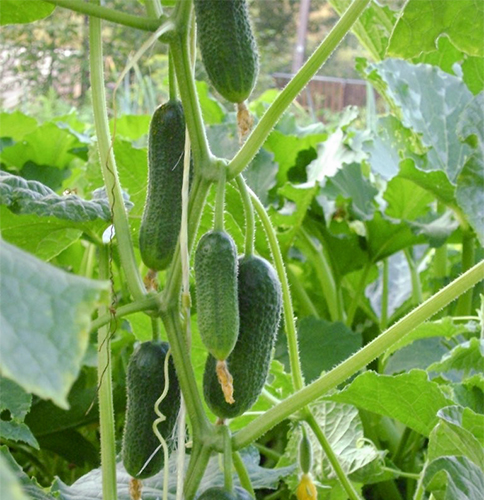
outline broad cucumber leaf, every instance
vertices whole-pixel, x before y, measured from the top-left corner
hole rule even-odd
[[[37,440],[34,436],[29,428],[26,424],[15,419],[13,419],[8,421],[0,420],[0,437],[8,440],[16,442],[20,441],[26,443],[36,449],[39,449],[39,444]]]
[[[430,462],[425,469],[424,474],[423,483],[427,491],[432,492],[437,500],[481,500],[484,489],[484,472],[477,466],[467,458],[463,456],[445,456]]]
[[[137,140],[148,134],[151,116],[147,115],[130,115],[126,114],[116,119],[115,128],[114,127],[114,119],[111,119],[109,123],[111,134],[115,133],[117,138],[123,137],[128,140]]]
[[[329,402],[320,402],[311,406],[314,415],[344,471],[354,479],[366,469],[370,464],[375,466],[373,477],[367,478],[369,482],[377,482],[386,478],[378,478],[382,471],[378,464],[384,459],[374,445],[364,438],[363,426],[357,409],[349,405]],[[319,442],[311,431],[307,433],[311,442],[313,451],[313,462],[312,473],[316,475],[316,479],[323,484],[332,485],[337,481],[336,476],[326,456],[322,450]],[[297,463],[301,429],[293,426],[288,433],[288,441],[284,454],[278,462],[277,467]],[[296,488],[298,481],[298,469],[284,480],[290,488]]]
[[[204,81],[196,81],[196,87],[204,121],[208,125],[218,124],[223,122],[227,113],[224,107],[210,93],[208,84]]]
[[[455,405],[444,408],[438,412],[439,418],[451,424],[459,426],[469,431],[474,436],[481,446],[484,446],[484,415],[480,413],[477,413],[469,408],[465,408],[460,406]]]
[[[50,15],[55,10],[55,5],[50,4],[43,2],[28,0],[1,0],[0,7],[0,25],[19,24],[23,24],[30,23],[37,20],[42,19]]]
[[[103,191],[94,192],[94,200],[84,200],[77,195],[71,194],[60,196],[48,187],[37,181],[29,181],[22,178],[2,171],[0,175],[0,204],[8,207],[16,214],[33,214],[44,217],[50,216],[75,222],[93,221],[99,219],[108,221],[112,218],[108,200]]]
[[[253,446],[241,451],[242,458],[246,466],[251,481],[254,488],[276,489],[280,479],[288,475],[294,470],[294,466],[283,467],[276,469],[270,469],[259,466],[259,452]],[[52,489],[57,492],[61,500],[98,500],[102,486],[101,469],[95,469],[68,486],[58,479]],[[224,482],[223,473],[217,454],[211,457],[199,488],[201,492],[212,486],[223,486]],[[143,500],[160,500],[163,495],[163,470],[154,476],[143,480]],[[129,489],[130,477],[120,462],[117,466],[117,486],[118,500],[131,500]],[[177,475],[170,473],[168,485],[168,499],[175,500]],[[174,453],[170,456],[169,467],[171,471],[176,470],[176,454]],[[240,487],[239,478],[234,471],[234,486]]]
[[[482,42],[484,34],[484,4],[478,0],[460,0],[456,1],[438,0],[409,0],[406,4],[402,14],[399,18],[393,31],[388,49],[388,55],[409,58],[417,56],[423,52],[431,52],[435,49],[438,38],[442,36],[447,36],[457,48],[470,55],[477,56],[484,56],[484,46]]]
[[[0,455],[0,496],[12,500],[29,500],[29,499],[23,490],[13,471],[3,456],[4,455]]]
[[[428,437],[438,421],[437,414],[439,409],[452,404],[443,394],[438,384],[429,380],[427,373],[421,370],[412,370],[411,372],[395,376],[380,375],[374,372],[368,371],[358,376],[354,381],[341,391],[325,398],[327,400],[351,404],[375,413],[396,419],[412,429]]]
[[[38,127],[37,121],[33,118],[24,114],[19,111],[15,111],[11,113],[4,112],[0,113],[0,137],[10,137],[15,141],[19,141],[27,134],[34,131]],[[4,8],[0,6],[0,12]]]
[[[0,206],[1,233],[4,240],[34,255],[44,261],[49,261],[58,255],[75,242],[78,241],[82,234],[82,230],[72,227],[73,223],[68,220],[64,220],[53,217],[41,217],[38,215],[19,215],[12,213],[6,206]]]
[[[108,282],[93,281],[72,275],[62,271],[1,240],[0,247],[1,293],[2,297],[0,315],[2,331],[0,355],[0,367],[4,376],[15,380],[22,388],[43,398],[51,399],[61,407],[67,408],[67,395],[79,372],[84,354],[87,348],[92,311],[102,302],[107,302]]]

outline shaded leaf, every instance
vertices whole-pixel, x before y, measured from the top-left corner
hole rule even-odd
[[[278,167],[274,161],[274,155],[262,149],[261,149],[254,159],[244,171],[243,175],[248,185],[257,195],[263,204],[267,206],[269,199],[269,192],[276,184],[276,178]]]
[[[16,383],[14,381],[0,376],[0,413],[7,409],[13,418],[23,421],[30,409],[32,401],[32,395],[26,392]]]
[[[196,87],[204,122],[208,125],[218,124],[223,122],[227,112],[224,108],[210,93],[208,84],[204,81],[196,81]]]
[[[68,274],[31,256],[23,251],[0,240],[1,259],[0,266],[2,274],[1,289],[2,300],[1,305],[2,345],[0,353],[0,366],[4,375],[15,380],[24,389],[45,398],[51,399],[61,407],[67,407],[67,394],[78,374],[87,344],[92,311],[98,305],[102,295],[110,287],[107,282],[94,281]]]
[[[0,420],[0,437],[4,438],[4,439],[17,442],[20,441],[26,443],[36,449],[39,449],[39,444],[29,428],[26,424],[16,419],[13,419],[8,421]]]

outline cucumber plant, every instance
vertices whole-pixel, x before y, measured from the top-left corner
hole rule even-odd
[[[92,322],[92,331],[99,330],[99,397],[103,499],[116,500],[118,492],[111,378],[110,334],[105,327],[121,316],[143,311],[150,315],[155,339],[142,343],[133,354],[128,367],[127,389],[128,393],[122,452],[125,470],[138,481],[168,469],[162,445],[172,449],[176,419],[184,432],[186,411],[191,449],[186,471],[184,459],[185,439],[181,436],[177,449],[177,498],[228,499],[254,497],[253,485],[239,452],[286,419],[310,429],[318,448],[314,455],[324,453],[337,481],[337,494],[355,500],[363,498],[327,437],[327,432],[315,416],[313,404],[383,355],[388,349],[397,348],[408,333],[482,280],[484,264],[474,265],[474,254],[467,248],[463,274],[425,301],[416,293],[416,307],[387,329],[387,317],[380,322],[382,332],[347,359],[306,384],[299,355],[295,315],[285,267],[290,248],[273,226],[267,209],[245,183],[243,172],[260,150],[282,115],[362,15],[371,0],[354,0],[298,73],[268,107],[234,158],[217,158],[210,149],[195,83],[193,66],[197,38],[206,72],[214,88],[228,101],[241,105],[251,96],[258,73],[259,59],[245,0],[177,0],[167,15],[159,0],[145,0],[148,17],[138,18],[92,3],[73,0],[43,0],[90,15],[90,55],[93,107],[101,166],[115,230],[117,252],[108,257],[103,243],[91,237],[100,248],[100,278],[112,278],[106,267],[117,261],[127,285],[128,303],[109,312],[101,309],[99,317]],[[139,179],[140,184],[149,183],[139,237],[140,258],[151,271],[165,271],[162,290],[153,294],[145,290],[125,208],[109,130],[104,86],[101,18],[153,33],[152,37],[168,47],[170,53],[169,100],[154,111],[150,128],[149,147],[149,179]],[[331,242],[337,246],[347,236],[328,238],[326,229],[314,230],[313,220],[298,231],[305,259],[317,261],[326,297],[331,318],[352,326],[357,311],[365,306],[362,296],[373,261],[364,268],[357,287],[348,307],[342,307],[338,276],[326,254]],[[274,344],[279,329],[286,340],[292,393],[280,401],[272,393],[264,394],[273,406],[233,433],[230,420],[251,411],[267,380]],[[245,249],[241,256],[233,239],[224,226],[224,196],[227,183],[234,183],[240,192],[245,214]],[[202,394],[199,390],[191,358],[190,317],[190,261],[194,262],[197,319],[200,335],[207,352]],[[296,493],[299,498],[315,498],[316,487],[311,477],[311,447],[304,429],[299,464],[303,475]],[[215,452],[223,455],[224,487],[211,487],[201,491],[200,485],[210,458]],[[197,240],[200,223],[210,190],[215,183],[217,188],[214,228]],[[405,492],[415,491],[415,498],[422,498],[430,481],[424,482],[425,465],[416,480],[414,471],[401,474],[413,484]],[[402,458],[417,438],[405,430],[392,456]],[[301,302],[311,309],[311,301],[305,287],[292,287]],[[168,370],[168,392],[159,403],[166,381],[165,363],[169,347],[173,361]],[[262,231],[268,243],[269,252],[255,245],[255,232]],[[467,246],[473,238],[463,215],[459,212]],[[468,318],[469,301],[467,296],[458,304],[463,318]],[[388,477],[396,499],[402,498],[391,478],[400,471],[391,468]],[[244,490],[233,487],[233,467]],[[313,243],[314,234],[324,243],[322,251]],[[161,323],[168,343],[158,340]],[[412,277],[417,283],[416,266],[412,265]],[[165,480],[163,495],[167,499],[168,485]],[[262,226],[256,228],[254,210]],[[409,265],[413,263],[411,252],[407,252]],[[357,24],[357,32],[369,20]]]

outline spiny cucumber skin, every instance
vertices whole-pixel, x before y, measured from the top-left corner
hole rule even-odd
[[[235,418],[251,408],[259,396],[265,383],[269,369],[272,351],[277,333],[281,313],[282,297],[281,286],[274,268],[265,259],[255,256],[249,256],[240,258],[239,264],[238,287],[240,326],[238,339],[233,351],[227,360],[228,369],[233,377],[234,397],[236,403],[230,404],[226,403],[215,372],[215,359],[209,355],[206,363],[203,383],[205,400],[214,414],[221,418]]]
[[[171,100],[156,108],[151,121],[149,134],[148,155],[148,177],[147,196],[140,228],[139,241],[141,257],[146,266],[154,270],[159,271],[167,268],[173,256],[177,242],[181,223],[183,171],[184,165],[185,131],[185,120],[182,105],[179,101]]]
[[[169,347],[168,342],[150,341],[139,345],[130,358],[127,375],[127,406],[122,449],[123,465],[132,478],[143,479],[153,476],[163,468],[164,462],[164,453],[161,447],[141,473],[140,472],[147,461],[160,444],[152,428],[153,422],[158,418],[154,410],[155,403],[163,392],[165,384],[164,369],[165,358]],[[166,416],[166,420],[158,424],[158,429],[170,448],[173,444],[171,439],[180,408],[180,389],[173,362],[171,357],[169,363],[169,389],[166,397],[159,406],[160,412]]]
[[[231,236],[222,231],[210,231],[202,236],[197,246],[195,254],[195,271],[198,327],[203,342],[208,351],[218,360],[226,360],[235,345],[239,330],[239,318],[237,284],[237,248]]]
[[[251,27],[246,0],[194,0],[199,44],[204,65],[211,83],[220,94],[229,101],[235,103],[240,103],[246,100],[253,90],[258,74],[259,66],[257,45]]]

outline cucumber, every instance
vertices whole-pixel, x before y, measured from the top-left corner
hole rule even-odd
[[[155,110],[150,125],[148,149],[148,178],[147,195],[140,228],[139,241],[141,257],[146,266],[154,270],[159,271],[167,268],[173,256],[177,242],[181,225],[183,169],[184,163],[185,131],[185,119],[181,102],[174,100],[170,100]]]
[[[231,236],[223,231],[210,231],[202,236],[198,244],[195,254],[195,273],[198,326],[203,343],[207,349],[216,360],[223,361],[228,357],[235,345],[239,330],[239,318],[237,284],[237,248]]]
[[[259,67],[257,47],[250,23],[246,0],[194,0],[198,39],[203,62],[209,78],[216,90],[227,100],[234,103],[240,103],[246,100],[252,91],[256,81]]]
[[[164,453],[159,441],[153,431],[152,424],[158,418],[153,408],[165,386],[164,365],[169,346],[167,342],[149,341],[139,345],[130,358],[127,373],[127,406],[122,449],[123,463],[127,472],[134,478],[141,479],[153,476],[161,470],[164,464]],[[169,389],[166,397],[159,406],[160,411],[166,416],[166,420],[158,424],[158,429],[170,448],[173,444],[171,438],[176,422],[180,407],[180,390],[172,358],[169,363]],[[157,449],[158,450],[143,470],[145,464]]]
[[[228,368],[233,377],[233,395],[235,403],[227,404],[214,371],[216,360],[209,354],[205,367],[203,384],[205,400],[214,414],[221,418],[234,418],[244,413],[254,404],[261,392],[267,377],[270,364],[272,350],[277,333],[281,311],[282,297],[281,286],[276,273],[271,264],[261,257],[252,255],[239,259],[238,291],[240,326],[238,340],[231,354],[227,360]]]

